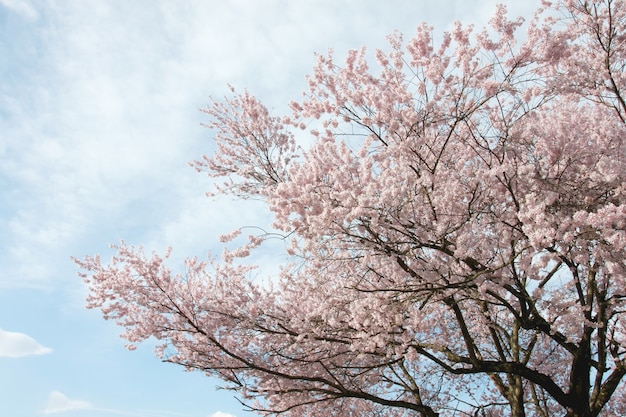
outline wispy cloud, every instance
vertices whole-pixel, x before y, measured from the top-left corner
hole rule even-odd
[[[196,109],[206,104],[207,95],[222,96],[229,81],[238,87],[251,86],[253,93],[271,97],[270,107],[289,102],[294,90],[283,88],[288,83],[305,88],[304,75],[314,63],[314,53],[336,45],[345,22],[341,15],[352,11],[356,1],[339,6],[332,0],[316,2],[194,2],[156,2],[149,9],[135,3],[42,2],[37,32],[30,32],[24,46],[10,51],[33,50],[32,54],[21,60],[9,58],[7,73],[20,75],[15,83],[0,84],[0,106],[7,112],[0,120],[0,129],[6,134],[6,143],[0,144],[0,178],[5,180],[0,199],[11,202],[4,209],[5,225],[0,227],[0,263],[7,266],[0,272],[0,287],[46,287],[59,284],[59,277],[74,277],[59,260],[94,251],[85,245],[96,235],[99,249],[122,238],[135,242],[155,241],[154,231],[165,228],[197,200],[190,176],[196,175],[185,163],[213,150],[208,139],[213,134],[198,125],[205,119]],[[5,6],[29,15],[37,12],[24,0],[0,0]],[[195,234],[168,243],[175,247],[206,238],[206,231],[195,227]],[[386,19],[362,22],[369,32]],[[381,44],[389,29],[378,30]],[[319,32],[319,21],[325,21],[325,31]]]
[[[94,408],[91,403],[83,400],[76,400],[70,399],[59,391],[52,391],[50,395],[46,406],[42,412],[44,414],[53,414],[65,412],[69,411],[80,410],[92,409]]]
[[[229,413],[221,412],[223,411],[219,411],[214,413],[207,417],[237,417]]]
[[[0,329],[0,357],[8,357],[15,358],[34,355],[44,355],[52,352],[52,349],[44,346],[31,337],[23,333],[7,331]]]
[[[35,8],[26,0],[0,0],[0,6],[3,6],[16,13],[30,20],[35,20],[39,18],[39,14]]]

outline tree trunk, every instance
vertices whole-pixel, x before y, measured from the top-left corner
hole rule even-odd
[[[590,393],[591,349],[591,333],[594,330],[588,327],[584,331],[583,337],[580,343],[580,347],[572,362],[572,368],[570,376],[570,386],[569,395],[571,400],[566,417],[594,417],[591,411],[590,400]]]

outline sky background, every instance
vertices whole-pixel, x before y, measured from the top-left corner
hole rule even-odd
[[[102,320],[99,312],[84,309],[86,290],[70,258],[96,254],[111,256],[109,245],[122,240],[162,252],[168,245],[174,246],[174,262],[186,256],[222,252],[217,236],[240,226],[268,223],[267,216],[259,204],[203,196],[211,187],[208,178],[189,167],[187,162],[212,153],[212,132],[201,126],[206,117],[197,109],[228,93],[228,82],[239,90],[248,89],[277,114],[285,113],[288,101],[300,98],[317,53],[325,53],[331,46],[340,62],[347,50],[366,45],[369,51],[386,46],[385,36],[397,29],[409,39],[420,22],[428,20],[439,34],[457,20],[484,25],[495,8],[495,0],[300,0],[214,1],[170,0],[0,0],[0,416],[29,417],[44,415],[95,417],[246,417],[232,392],[216,389],[217,381],[155,359],[150,345],[128,352],[114,324]],[[512,15],[530,16],[538,1],[504,1]],[[269,274],[281,259],[268,251],[259,259]]]

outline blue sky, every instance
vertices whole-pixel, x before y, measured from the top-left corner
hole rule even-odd
[[[385,36],[397,29],[409,38],[419,23],[427,20],[439,31],[449,28],[455,19],[484,25],[497,3],[491,0],[314,0],[182,1],[168,0],[0,0],[0,416],[22,417],[45,415],[95,417],[242,417],[246,414],[231,392],[216,390],[217,381],[156,360],[149,345],[129,353],[115,326],[101,319],[98,312],[84,309],[85,288],[70,257],[95,254],[110,255],[109,245],[123,240],[159,251],[172,245],[176,261],[187,255],[203,256],[209,251],[222,252],[217,236],[242,225],[267,224],[267,216],[259,205],[203,196],[210,187],[209,180],[191,169],[186,163],[212,151],[211,132],[200,125],[205,120],[198,108],[207,104],[209,96],[220,97],[227,93],[227,83],[255,94],[279,114],[290,100],[299,98],[306,85],[304,78],[315,62],[314,53],[333,47],[338,58],[349,49],[367,45],[369,50],[386,45]],[[512,14],[529,16],[536,3],[511,0],[506,2]],[[259,259],[268,275],[280,258],[268,252]]]

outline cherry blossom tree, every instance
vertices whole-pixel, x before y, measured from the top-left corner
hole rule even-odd
[[[289,261],[278,276],[263,282],[254,279],[247,255],[266,242],[269,235],[252,235],[241,245],[241,229],[221,238],[230,245],[220,258],[188,259],[183,273],[172,272],[165,262],[170,254],[145,256],[141,248],[120,244],[113,260],[104,262],[97,256],[76,260],[91,291],[87,303],[123,327],[131,348],[150,337],[160,341],[155,353],[165,361],[221,378],[251,410],[270,415],[317,416],[573,416],[626,415],[626,332],[626,74],[626,0],[561,0],[543,4],[529,22],[508,19],[504,6],[498,7],[489,27],[479,32],[459,23],[437,38],[432,27],[422,23],[408,42],[399,34],[389,36],[389,49],[369,56],[364,49],[349,52],[344,64],[338,64],[332,53],[321,55],[308,80],[309,89],[287,117],[276,117],[247,91],[216,102],[205,109],[215,133],[216,153],[193,163],[196,169],[220,180],[215,192],[264,201],[274,216],[273,230],[285,240]]]

